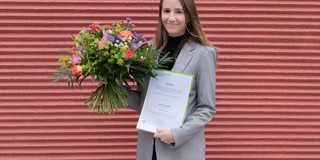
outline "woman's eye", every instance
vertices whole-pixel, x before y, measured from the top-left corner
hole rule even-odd
[[[177,11],[176,13],[180,14],[184,13],[182,11]]]
[[[162,11],[165,13],[169,13],[171,11],[167,10]]]

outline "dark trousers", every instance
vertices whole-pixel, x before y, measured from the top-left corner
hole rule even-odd
[[[154,140],[153,149],[153,153],[152,160],[157,160],[156,154],[155,143],[155,138]]]

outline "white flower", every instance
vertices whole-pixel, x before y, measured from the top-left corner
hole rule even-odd
[[[138,61],[143,61],[147,58],[145,57],[141,56],[140,60]]]

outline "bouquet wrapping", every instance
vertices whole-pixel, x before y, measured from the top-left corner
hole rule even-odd
[[[100,83],[97,88],[85,102],[91,110],[100,113],[115,113],[120,108],[128,105],[127,99],[128,97],[127,93],[122,88],[124,85],[130,88],[128,81],[143,86],[146,76],[155,77],[155,73],[153,73],[156,68],[163,67],[163,64],[170,62],[172,58],[168,58],[166,54],[153,48],[142,35],[144,34],[138,34],[132,29],[136,26],[131,23],[131,18],[127,18],[120,23],[115,22],[111,25],[101,25],[98,23],[93,24],[79,32],[77,36],[72,36],[74,43],[67,52],[67,55],[60,58],[59,61],[63,65],[57,69],[58,73],[52,73],[56,76],[50,77],[55,79],[52,83],[57,81],[65,77],[68,79],[68,86],[73,88],[74,82],[76,82],[81,87],[82,82],[88,77],[92,77],[92,81],[98,80]]]

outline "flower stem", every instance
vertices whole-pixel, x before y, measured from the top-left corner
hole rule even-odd
[[[103,84],[96,89],[92,94],[85,102],[85,104],[86,104],[91,101],[91,102],[88,107],[91,109],[91,113],[94,109],[97,113],[104,113],[108,112],[110,114],[114,114],[119,108],[126,107],[128,104],[127,100],[128,96],[127,93],[122,90],[120,86],[114,84],[106,83],[108,84]]]

